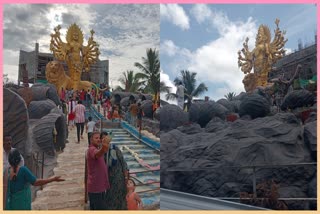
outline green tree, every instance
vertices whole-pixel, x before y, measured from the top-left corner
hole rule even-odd
[[[180,76],[175,78],[174,81],[174,82],[177,87],[181,81],[185,88],[184,96],[185,94],[184,100],[187,100],[188,110],[190,106],[193,98],[193,97],[197,97],[202,95],[204,92],[208,90],[207,86],[203,83],[200,83],[198,86],[197,83],[196,77],[197,73],[195,72],[191,72],[187,70],[181,70],[180,72]],[[177,98],[177,95],[174,93],[169,93],[166,95],[166,99],[169,100],[173,100]]]
[[[165,93],[170,93],[171,87],[168,86],[164,83],[166,82],[161,81],[160,84],[160,92]]]
[[[122,73],[122,75],[119,79],[120,83],[124,86],[124,88],[120,86],[117,87],[117,90],[119,90],[127,92],[136,92],[140,90],[142,90],[141,89],[143,82],[139,76],[138,74],[133,74],[135,73],[131,70],[127,70],[127,71]]]
[[[236,94],[235,92],[230,92],[227,94],[223,96],[229,101],[231,101],[235,98]]]
[[[143,84],[145,85],[144,92],[147,93],[158,94],[160,90],[160,69],[159,52],[155,49],[151,49],[151,48],[146,50],[147,57],[142,57],[142,63],[135,62],[137,63],[133,64],[138,68],[139,68],[141,72],[136,75],[143,80]]]

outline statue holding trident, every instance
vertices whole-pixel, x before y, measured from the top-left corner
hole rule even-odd
[[[67,43],[65,43],[61,40],[60,33],[61,26],[59,25],[54,28],[55,33],[51,35],[50,51],[53,51],[54,57],[59,61],[64,61],[67,63],[70,77],[66,75],[61,75],[62,79],[59,81],[51,81],[50,76],[51,69],[48,69],[49,74],[46,74],[48,81],[56,85],[58,91],[60,94],[61,87],[58,82],[63,82],[65,87],[69,88],[73,88],[75,90],[87,89],[91,88],[93,83],[86,81],[81,81],[81,76],[82,72],[89,72],[90,68],[90,65],[96,63],[100,54],[99,45],[94,41],[93,37],[94,31],[92,30],[90,31],[91,35],[88,41],[87,46],[83,46],[83,34],[80,28],[74,23],[69,27],[66,35],[66,39]],[[50,65],[48,63],[47,67]]]
[[[245,88],[247,92],[252,92],[256,87],[260,86],[264,87],[267,86],[268,78],[268,74],[271,70],[273,64],[283,57],[285,53],[284,46],[288,39],[284,39],[285,31],[280,31],[279,26],[279,19],[275,19],[275,23],[277,27],[275,33],[273,41],[271,43],[271,36],[269,28],[265,25],[260,25],[256,38],[256,42],[255,47],[252,51],[249,51],[248,44],[249,39],[247,37],[243,45],[243,49],[240,51],[238,51],[238,65],[243,73],[247,74],[242,82],[245,84]],[[248,86],[248,80],[250,80],[250,86]],[[253,73],[250,73],[253,67]]]

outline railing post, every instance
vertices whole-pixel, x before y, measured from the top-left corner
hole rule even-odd
[[[43,151],[42,160],[42,166],[41,179],[43,179],[44,169],[44,153]],[[43,186],[41,186],[41,190],[43,190]]]
[[[256,187],[256,170],[254,165],[253,168],[253,198],[256,199],[257,198]]]
[[[139,138],[141,141],[141,137],[142,123],[142,118],[138,121],[139,125]]]

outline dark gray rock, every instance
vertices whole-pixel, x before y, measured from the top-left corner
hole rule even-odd
[[[129,98],[131,97],[125,97],[123,98],[122,98],[120,102],[120,106],[123,107],[128,108],[129,102]]]
[[[233,107],[235,113],[239,113],[240,106],[241,102],[240,100],[233,100],[231,101],[230,102],[230,103]]]
[[[120,103],[123,98],[133,96],[133,99],[135,96],[138,100],[138,95],[134,95],[133,93],[129,92],[122,92],[116,91],[112,93],[112,97],[111,101],[113,104],[120,105]],[[132,100],[132,97],[131,98]]]
[[[240,118],[243,120],[248,120],[246,121],[252,120],[251,116],[249,115],[244,115]]]
[[[210,101],[206,102],[201,102],[193,103],[191,106],[189,110],[189,121],[198,123],[201,127],[205,127],[208,123],[213,117],[218,117],[222,119],[223,120],[225,120],[226,116],[226,115],[231,112],[226,108],[220,104],[213,101]]]
[[[142,93],[138,95],[141,100],[151,100],[152,102],[153,96],[149,94],[142,94]]]
[[[231,112],[235,112],[235,107],[233,103],[230,103],[232,102],[227,100],[227,99],[221,99],[216,102],[220,104],[223,106]]]
[[[195,124],[190,124],[178,127],[177,130],[178,130],[183,133],[188,134],[194,134],[198,133],[203,132],[203,131],[199,124],[193,123]]]
[[[305,124],[309,123],[310,122],[316,121],[317,119],[317,113],[315,112],[311,112],[308,118],[305,122]]]
[[[52,100],[56,105],[61,105],[60,98],[57,92],[55,85],[48,83],[45,84],[41,83],[35,83],[31,88],[33,92],[33,100],[36,101],[48,99]]]
[[[233,100],[238,100],[242,101],[247,95],[247,93],[243,92],[242,91],[239,95],[235,96]]]
[[[159,122],[160,120],[160,107],[159,109],[158,107],[154,113],[154,119],[158,120]]]
[[[178,106],[170,104],[163,106],[160,110],[160,130],[163,131],[169,131],[178,127],[179,126],[183,125],[188,122],[188,113],[182,111]]]
[[[28,107],[29,117],[31,119],[39,119],[43,117],[49,113],[52,109],[56,108],[56,105],[52,100],[48,99],[46,100],[34,101],[30,102],[29,109]]]
[[[161,107],[162,106],[169,105],[169,103],[161,99],[160,102]]]
[[[251,94],[253,95],[249,95],[243,99],[240,105],[239,113],[240,117],[244,115],[250,115],[252,119],[259,117],[263,117],[267,116],[270,112],[270,104],[263,96],[256,94]]]
[[[308,197],[312,197],[316,198],[317,196],[317,179],[316,175],[315,175],[310,182],[308,186],[308,190],[307,193]]]
[[[278,110],[276,106],[271,106],[270,111],[270,115],[274,115],[278,113]]]
[[[308,146],[310,149],[312,156],[316,162],[317,150],[317,121],[314,121],[309,123],[304,126],[304,136],[305,142]]]
[[[255,171],[258,184],[266,180],[274,179],[279,183],[280,187],[295,187],[299,188],[292,192],[291,197],[297,197],[308,191],[309,182],[316,173],[316,166],[296,166],[295,163],[304,163],[313,161],[308,148],[303,139],[303,128],[299,119],[292,113],[281,113],[273,116],[258,118],[248,121],[239,119],[232,123],[224,122],[220,119],[216,118],[207,125],[206,129],[218,123],[226,125],[221,129],[217,128],[213,129],[211,133],[203,132],[192,134],[183,133],[177,129],[166,133],[161,133],[161,176],[171,178],[162,180],[160,185],[164,188],[170,188],[177,190],[214,197],[238,197],[238,192],[252,192],[252,169],[248,168],[239,168],[236,166],[269,165],[276,165],[293,164],[293,166],[268,168],[259,168]],[[294,202],[292,207],[298,206]],[[287,192],[283,188],[282,193]]]
[[[218,132],[218,131],[226,129],[228,126],[228,124],[224,121],[218,117],[215,117],[206,125],[205,130],[207,132]]]
[[[312,106],[314,103],[315,98],[313,94],[307,90],[303,89],[301,90],[295,90],[291,92],[290,92],[285,96],[281,105],[281,110],[292,109],[294,109],[300,107],[308,106]]]
[[[153,113],[152,106],[153,104],[151,100],[145,100],[141,102],[141,107],[144,113],[144,116],[148,118],[152,118],[151,119],[153,118]]]
[[[307,198],[307,194],[301,191],[301,187],[293,186],[287,186],[285,187],[280,187],[278,191],[281,198]],[[304,210],[305,208],[305,204],[300,201],[286,201],[287,206],[294,210]]]
[[[20,95],[9,89],[3,87],[3,135],[5,136],[10,135],[12,138],[12,147],[17,148],[19,152],[25,156],[31,154],[31,152],[27,153],[26,150],[31,147],[32,144],[29,144],[29,141],[27,141],[28,133],[28,125],[29,117],[28,110],[26,104],[24,100]]]

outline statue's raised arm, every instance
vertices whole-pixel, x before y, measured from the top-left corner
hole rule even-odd
[[[88,45],[83,47],[82,53],[83,55],[83,60],[84,64],[83,64],[85,71],[89,72],[90,65],[96,63],[99,58],[100,52],[98,47],[100,46],[95,42],[93,38],[94,30],[92,30],[90,31],[91,35],[88,41]]]
[[[286,31],[284,31],[282,32],[279,28],[279,24],[280,20],[276,18],[275,23],[277,27],[274,31],[275,35],[273,40],[270,45],[270,53],[272,58],[271,60],[271,64],[273,64],[283,57],[285,53],[284,46],[285,44],[288,40],[284,38]]]
[[[51,34],[51,38],[50,49],[54,54],[55,58],[60,61],[64,61],[66,60],[67,52],[67,44],[63,42],[62,41],[60,35],[60,31],[61,27],[59,24],[58,26],[54,28],[55,33],[53,34]]]
[[[243,47],[241,51],[238,51],[238,65],[244,73],[245,74],[247,74],[251,72],[253,65],[253,59],[252,52],[249,51],[248,44],[249,38],[246,38],[245,42],[243,43]],[[243,57],[242,55],[243,53]]]

